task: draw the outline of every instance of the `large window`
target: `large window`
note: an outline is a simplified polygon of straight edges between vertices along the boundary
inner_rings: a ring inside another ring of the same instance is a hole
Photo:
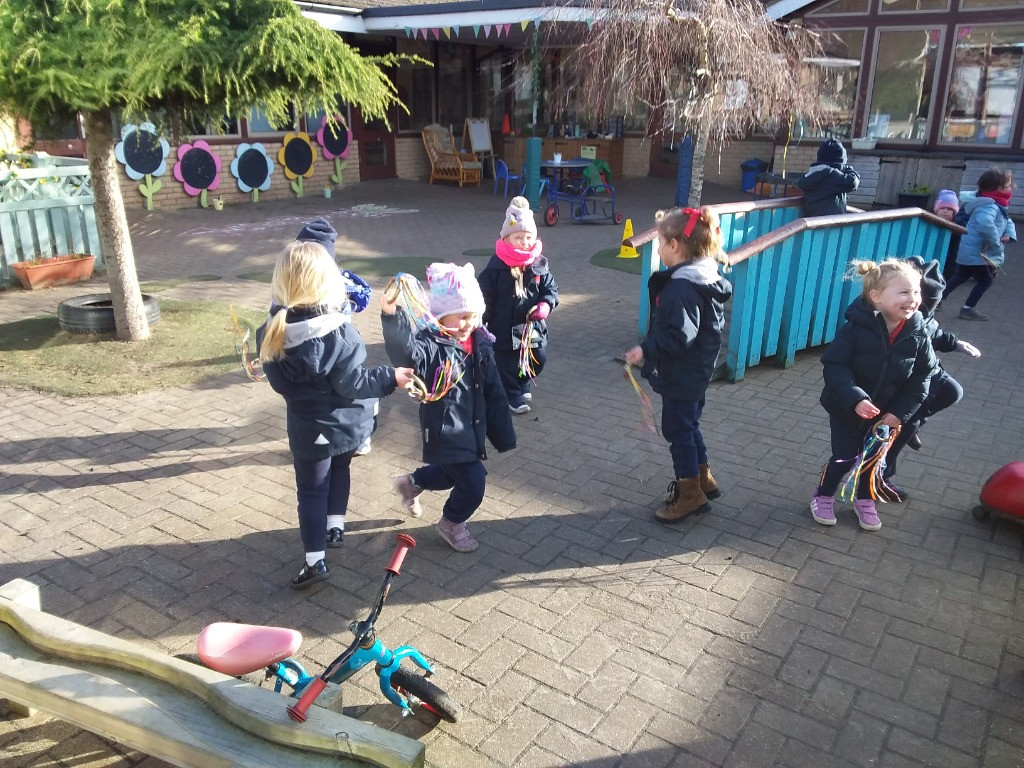
[[[454,127],[456,136],[461,136],[461,127],[467,117],[472,117],[469,110],[468,96],[470,88],[470,65],[472,52],[470,47],[441,42],[438,47],[437,73],[438,77],[438,121],[441,125]]]
[[[853,126],[865,35],[865,29],[847,30],[831,30],[822,40],[823,56],[808,61],[813,66],[810,76],[812,80],[807,86],[821,93],[822,106],[825,114],[818,136],[852,137],[854,133]]]
[[[807,16],[825,16],[856,13],[857,14],[866,14],[868,11],[868,0],[834,0],[834,1],[808,13]]]
[[[938,53],[943,32],[938,28],[916,29],[878,30],[868,113],[867,135],[890,141],[907,141],[922,142],[927,138],[928,122],[931,107]]]
[[[402,63],[396,68],[395,81],[399,99],[409,110],[408,114],[400,108],[398,116],[398,130],[417,130],[433,122],[434,106],[434,68],[424,63]],[[430,63],[433,59],[432,44],[424,40],[411,40],[399,38],[397,42],[397,52],[401,54],[416,55]]]
[[[476,116],[486,118],[492,131],[500,131],[506,111],[506,94],[503,85],[503,70],[504,52],[499,49],[478,48],[476,53],[477,59],[474,101]]]
[[[897,12],[908,12],[927,11],[946,10],[949,5],[949,0],[882,0],[879,7],[880,13]]]
[[[1024,55],[1024,24],[996,26],[958,26],[953,58],[953,65],[942,124],[941,140],[946,142],[1008,145],[1011,140],[1012,128],[1020,96]]]

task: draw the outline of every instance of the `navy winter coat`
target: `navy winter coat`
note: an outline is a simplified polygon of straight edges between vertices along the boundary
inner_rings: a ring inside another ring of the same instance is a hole
[[[810,167],[806,175],[796,181],[796,185],[804,192],[801,204],[801,215],[805,217],[843,214],[847,212],[846,194],[857,189],[860,181],[859,175],[851,166],[843,164],[839,166],[820,164]]]
[[[394,315],[381,314],[386,353],[395,365],[412,367],[420,378],[430,385],[438,369],[449,359],[464,373],[458,383],[440,400],[421,404],[419,414],[423,445],[423,461],[429,464],[463,463],[486,458],[485,436],[500,453],[516,448],[516,439],[507,398],[495,364],[491,336],[481,327],[473,332],[474,352],[469,356],[455,340],[425,330],[415,331],[408,314],[400,307]]]
[[[547,259],[540,255],[533,264],[524,268],[523,281],[527,296],[520,298],[515,295],[515,280],[511,273],[510,267],[494,255],[477,279],[484,297],[486,307],[483,317],[483,323],[495,338],[494,348],[500,350],[518,350],[528,315],[540,302],[547,302],[552,310],[558,305],[558,287],[550,273]],[[534,320],[530,347],[546,347],[548,332],[546,322]]]
[[[394,370],[387,366],[365,368],[366,349],[359,333],[348,321],[348,316],[340,313],[320,314],[317,309],[299,309],[288,310],[284,358],[263,365],[270,386],[285,399],[289,445],[292,455],[300,460],[315,461],[354,451],[372,433],[374,400],[391,393],[396,387]],[[266,324],[257,330],[257,345],[262,344],[266,329]]]
[[[641,345],[645,358],[641,374],[650,380],[652,388],[664,398],[683,401],[697,401],[703,396],[711,379],[721,346],[721,336],[724,325],[724,304],[732,295],[732,284],[719,276],[716,263],[708,258],[659,271],[651,276],[648,285],[652,310],[648,333]]]
[[[838,329],[835,339],[826,349],[821,358],[824,369],[824,386],[820,400],[823,407],[833,416],[852,421],[861,421],[854,410],[858,402],[868,399],[884,413],[888,412],[905,422],[917,411],[927,396],[929,379],[937,365],[926,324],[920,313],[916,312],[908,319],[891,346],[885,319],[868,304],[863,297],[858,297],[845,312],[846,323]]]

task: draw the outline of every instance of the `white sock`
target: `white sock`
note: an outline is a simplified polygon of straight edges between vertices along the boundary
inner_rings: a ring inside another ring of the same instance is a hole
[[[344,531],[345,525],[345,515],[327,515],[327,530],[334,528],[338,528]]]
[[[318,552],[309,552],[305,553],[305,558],[307,566],[311,567],[321,560],[325,557],[325,551],[320,551]]]

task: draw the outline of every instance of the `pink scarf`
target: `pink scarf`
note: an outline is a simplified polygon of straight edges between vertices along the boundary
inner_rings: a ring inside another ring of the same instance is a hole
[[[992,199],[1004,207],[1008,207],[1012,194],[1012,190],[993,190],[993,191],[978,192],[978,197],[986,197]]]
[[[516,248],[510,243],[502,239],[498,239],[495,244],[495,252],[498,257],[503,263],[512,268],[521,268],[529,265],[535,261],[542,253],[543,246],[541,241],[537,240],[529,251],[523,251]]]

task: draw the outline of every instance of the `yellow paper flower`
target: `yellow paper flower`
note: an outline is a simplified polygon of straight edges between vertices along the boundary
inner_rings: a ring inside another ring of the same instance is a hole
[[[313,175],[317,153],[311,142],[309,135],[305,132],[285,133],[282,146],[278,152],[278,159],[284,169],[286,177],[293,180],[301,176],[308,178]]]

